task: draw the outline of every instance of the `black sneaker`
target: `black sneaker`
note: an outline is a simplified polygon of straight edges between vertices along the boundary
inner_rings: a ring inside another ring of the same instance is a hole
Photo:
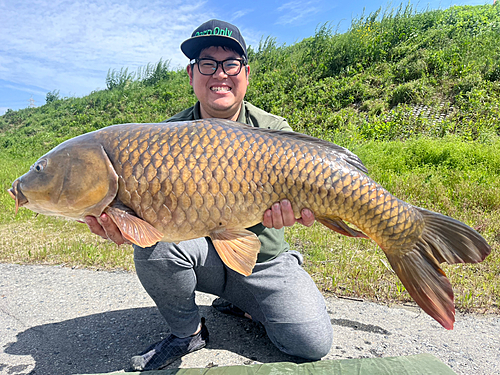
[[[213,307],[220,312],[224,314],[232,315],[240,317],[245,317],[245,312],[230,302],[220,297],[215,299],[212,303],[212,307]]]
[[[171,334],[161,341],[154,344],[149,347],[142,353],[131,358],[130,364],[133,371],[145,371],[162,369],[163,368],[177,359],[187,354],[205,347],[209,340],[209,333],[205,323],[205,318],[201,318],[201,329],[198,334],[184,338],[179,338],[172,334]]]

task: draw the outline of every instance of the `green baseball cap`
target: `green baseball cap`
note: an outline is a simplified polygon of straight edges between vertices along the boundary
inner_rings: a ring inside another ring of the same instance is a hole
[[[198,57],[201,50],[213,46],[218,46],[227,47],[237,52],[246,60],[248,60],[247,53],[246,44],[238,28],[232,24],[219,20],[213,19],[204,23],[194,30],[190,38],[184,41],[180,47],[182,51],[190,60]]]

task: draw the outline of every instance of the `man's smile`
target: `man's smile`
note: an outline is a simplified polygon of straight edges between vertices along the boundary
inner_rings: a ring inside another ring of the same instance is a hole
[[[227,86],[213,86],[209,89],[212,91],[217,92],[227,92],[231,91],[231,88]]]

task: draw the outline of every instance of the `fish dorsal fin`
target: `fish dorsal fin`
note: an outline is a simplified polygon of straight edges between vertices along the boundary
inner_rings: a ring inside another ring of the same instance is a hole
[[[251,231],[244,229],[227,229],[223,231],[210,233],[210,237],[217,252],[222,260],[228,267],[241,274],[247,276],[251,274],[256,262],[258,253],[259,253],[261,244],[257,236]]]
[[[363,233],[348,226],[343,220],[338,217],[329,218],[327,217],[317,217],[316,220],[330,229],[335,231],[343,235],[351,237],[364,238],[368,238],[368,236]]]
[[[141,247],[148,247],[153,245],[162,240],[162,238],[165,236],[150,224],[135,215],[120,208],[111,206],[107,208],[105,211],[117,226],[121,232],[124,238]]]

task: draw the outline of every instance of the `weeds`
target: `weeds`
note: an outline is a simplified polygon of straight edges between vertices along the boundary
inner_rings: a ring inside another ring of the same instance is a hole
[[[498,251],[500,240],[500,159],[498,155],[500,128],[500,5],[466,6],[419,13],[408,3],[395,9],[381,10],[354,20],[347,33],[339,34],[327,23],[319,26],[313,36],[290,46],[278,45],[272,37],[263,40],[256,49],[249,48],[251,75],[246,99],[263,109],[286,118],[295,130],[337,143],[357,153],[368,168],[372,177],[395,195],[411,203],[452,216],[472,226],[484,236],[493,247],[492,253],[482,264],[443,266],[455,289],[457,307],[467,311],[498,311],[500,304],[500,258]],[[7,262],[80,265],[88,267],[133,269],[131,248],[112,245],[90,234],[85,225],[33,215],[22,208],[14,218],[14,202],[6,192],[13,180],[25,172],[36,159],[66,139],[113,124],[132,122],[158,122],[194,104],[196,100],[184,69],[170,70],[168,59],[133,71],[126,68],[108,71],[105,89],[81,98],[60,98],[57,90],[47,93],[47,103],[40,107],[7,112],[0,120],[0,261]],[[409,296],[387,263],[385,256],[372,241],[345,238],[316,224],[311,229],[295,225],[285,233],[291,246],[306,254],[305,267],[326,292],[380,301],[410,301]]]

